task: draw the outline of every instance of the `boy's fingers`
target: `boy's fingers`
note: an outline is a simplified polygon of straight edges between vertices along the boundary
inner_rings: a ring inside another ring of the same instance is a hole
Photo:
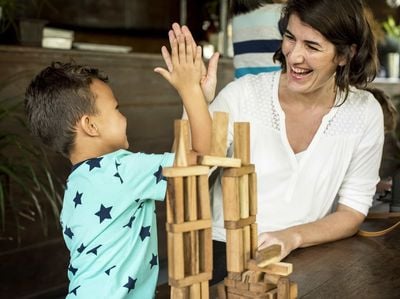
[[[187,59],[186,57],[186,62],[193,62],[194,58],[193,55],[194,57],[192,50],[193,50],[192,47],[191,43],[190,43],[186,37],[185,35],[186,47],[186,53]]]
[[[175,36],[175,37],[179,37],[178,36],[183,34],[183,33],[179,24],[177,23],[173,23],[172,25],[172,29]]]
[[[175,34],[173,30],[169,30],[168,34],[170,46],[172,47],[173,42],[176,38]]]
[[[186,55],[185,42],[184,37],[182,34],[178,36],[178,46],[179,56],[179,60],[181,63],[186,62]]]
[[[165,46],[164,45],[161,49],[162,56],[167,67],[169,72],[172,72],[173,70],[173,66],[170,53],[169,52]]]
[[[193,52],[197,51],[196,50],[196,45],[197,47],[195,40],[194,40],[192,35],[188,27],[184,25],[181,29],[182,33],[185,35],[187,42],[191,44],[192,46]]]
[[[175,65],[179,64],[178,47],[178,42],[175,38],[172,42],[171,46],[172,64]]]

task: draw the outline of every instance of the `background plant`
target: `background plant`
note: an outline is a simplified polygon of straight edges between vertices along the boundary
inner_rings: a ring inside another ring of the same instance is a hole
[[[61,186],[55,175],[46,155],[45,149],[35,143],[33,138],[30,138],[23,113],[23,94],[12,96],[7,96],[5,90],[8,85],[13,84],[23,76],[33,77],[27,72],[20,72],[0,82],[0,226],[2,234],[12,239],[16,238],[19,244],[21,240],[21,232],[26,229],[25,220],[40,222],[44,236],[48,231],[49,219],[54,218],[56,226],[60,225],[58,221],[61,202],[60,190]]]

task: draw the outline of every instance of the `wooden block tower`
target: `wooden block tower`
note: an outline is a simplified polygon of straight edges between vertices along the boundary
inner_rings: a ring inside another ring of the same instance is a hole
[[[189,130],[188,121],[178,120],[174,122],[175,136],[175,142],[174,146],[176,154],[174,167],[163,169],[163,175],[168,178],[167,199],[167,221],[166,225],[168,245],[168,265],[169,283],[171,287],[171,298],[178,299],[184,298],[209,299],[209,289],[208,282],[211,278],[212,272],[212,253],[211,220],[208,180],[209,166],[189,166],[187,157],[189,152]]]
[[[218,289],[218,299],[270,298],[284,299],[297,298],[297,285],[289,280],[287,276],[292,272],[292,264],[278,262],[281,251],[280,245],[273,245],[258,252],[258,236],[256,220],[257,210],[257,180],[254,165],[250,164],[250,123],[234,123],[234,158],[226,158],[228,117],[227,113],[217,112],[213,118],[213,129],[210,155],[201,157],[198,162],[202,165],[188,166],[187,159],[189,148],[189,130],[187,121],[175,121],[175,142],[176,158],[174,167],[164,169],[163,174],[168,177],[167,214],[169,281],[172,299],[188,298],[192,299],[197,298],[205,299],[209,297],[207,280],[211,279],[212,269],[211,215],[208,188],[208,168],[216,166],[224,168],[222,179],[224,220],[226,232],[227,254],[227,267],[228,275]]]

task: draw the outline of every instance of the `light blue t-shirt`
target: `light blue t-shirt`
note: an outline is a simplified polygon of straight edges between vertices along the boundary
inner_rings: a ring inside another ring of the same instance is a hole
[[[157,282],[159,266],[158,261],[156,215],[154,200],[163,200],[166,192],[166,181],[162,174],[162,168],[172,166],[175,154],[167,153],[161,155],[155,154],[132,153],[125,150],[118,151],[96,158],[90,159],[74,166],[72,171],[68,178],[61,215],[61,222],[64,240],[70,252],[70,263],[68,267],[68,276],[70,280],[68,298],[142,298],[153,298]]]

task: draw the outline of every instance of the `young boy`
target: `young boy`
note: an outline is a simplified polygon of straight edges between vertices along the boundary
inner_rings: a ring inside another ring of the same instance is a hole
[[[68,63],[54,63],[35,77],[26,91],[25,106],[32,133],[37,136],[46,144],[69,158],[73,166],[67,181],[61,217],[61,222],[64,240],[70,252],[70,263],[68,269],[68,276],[70,281],[68,298],[153,298],[158,276],[158,262],[155,209],[154,200],[163,200],[166,189],[166,182],[162,174],[162,168],[173,165],[174,154],[151,155],[129,152],[126,134],[127,119],[118,111],[118,103],[107,83],[107,78],[100,74],[97,69]],[[194,116],[195,123],[199,123],[195,110],[203,118],[209,114],[200,89],[200,94],[193,82],[200,82],[201,55],[198,50],[195,58],[190,51],[185,51],[185,40],[181,41],[180,46],[182,51],[179,56],[177,43],[173,58],[175,70],[172,74],[190,117]],[[193,148],[201,153],[203,144],[210,146],[206,136],[202,136],[203,143],[199,141],[199,128],[191,127]],[[181,68],[189,68],[197,70],[182,76]],[[201,123],[212,124],[209,115],[207,119],[200,119]]]

